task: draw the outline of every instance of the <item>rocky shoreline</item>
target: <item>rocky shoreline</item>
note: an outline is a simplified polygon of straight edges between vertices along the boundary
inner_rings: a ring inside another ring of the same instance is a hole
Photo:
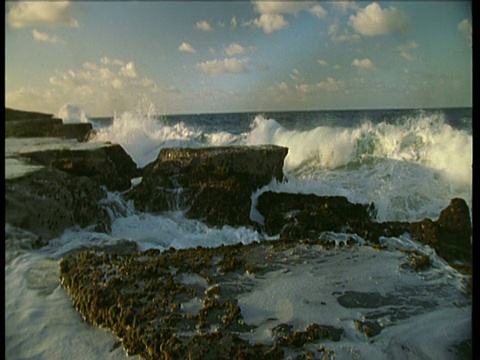
[[[240,336],[253,330],[244,320],[236,299],[242,291],[229,285],[232,280],[247,275],[259,275],[276,270],[285,250],[302,251],[306,248],[324,251],[340,246],[348,247],[365,246],[380,252],[386,247],[384,238],[408,233],[413,240],[430,247],[453,267],[470,277],[466,286],[471,291],[472,255],[470,210],[463,199],[453,199],[436,220],[426,219],[415,222],[376,222],[374,204],[353,204],[343,197],[265,192],[258,197],[256,208],[262,219],[254,222],[251,217],[252,193],[273,181],[283,181],[283,163],[289,149],[276,146],[162,149],[155,161],[140,170],[122,147],[114,144],[97,144],[91,147],[77,146],[90,137],[93,130],[84,124],[63,124],[50,115],[6,109],[6,148],[20,147],[16,142],[25,137],[73,139],[66,145],[45,147],[37,151],[14,151],[6,154],[6,159],[34,169],[5,179],[6,225],[33,233],[31,246],[42,246],[72,226],[91,227],[100,232],[109,232],[111,222],[107,209],[101,202],[107,191],[121,191],[124,197],[133,201],[137,209],[148,213],[180,209],[190,218],[200,220],[211,226],[248,226],[269,236],[277,236],[278,240],[210,248],[139,252],[130,247],[127,253],[114,248],[90,250],[69,255],[60,262],[61,283],[71,297],[74,306],[87,322],[110,329],[117,335],[128,354],[138,354],[145,358],[277,358],[292,354],[301,358],[315,357],[308,345],[323,339],[340,342],[345,329],[313,323],[303,330],[294,331],[286,324],[271,329],[274,344],[251,343]],[[429,256],[408,251],[408,261],[401,266],[417,272],[431,266]],[[375,321],[367,319],[356,324],[358,331],[372,338],[383,330]],[[353,237],[337,244],[327,233],[351,233]],[[142,178],[138,185],[131,186],[133,178]],[[326,347],[323,356],[331,356]],[[357,238],[365,240],[360,245]]]

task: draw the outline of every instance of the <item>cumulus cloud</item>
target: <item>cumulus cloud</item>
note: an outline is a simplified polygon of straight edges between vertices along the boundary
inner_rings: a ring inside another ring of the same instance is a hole
[[[351,64],[352,66],[356,67],[361,70],[375,70],[376,68],[374,64],[371,60],[367,58],[361,59],[362,60],[355,58]]]
[[[216,76],[217,75],[232,74],[249,73],[250,71],[247,66],[250,61],[247,59],[228,58],[221,60],[217,59],[196,64],[195,68],[200,72],[210,75]]]
[[[253,1],[254,9],[256,12],[260,13],[260,17],[251,21],[245,22],[242,26],[250,26],[260,28],[267,34],[270,34],[276,31],[289,27],[289,22],[285,19],[284,15],[296,15],[301,11],[310,9],[311,12],[318,17],[324,17],[326,14],[325,10],[319,5],[313,5],[313,2],[303,1],[259,1]]]
[[[322,59],[317,59],[317,61],[322,67],[326,67],[328,66],[328,62]]]
[[[336,80],[330,77],[327,78],[327,79],[319,83],[313,84],[306,84],[296,85],[295,88],[298,92],[306,94],[309,93],[321,90],[329,92],[335,92],[340,90],[345,87],[345,82],[342,80]]]
[[[333,1],[331,4],[336,8],[342,11],[342,12],[346,12],[346,11],[351,9],[353,10],[357,10],[359,9],[358,5],[356,5],[354,1]]]
[[[405,32],[408,28],[408,21],[404,13],[392,6],[387,9],[382,9],[378,3],[374,2],[365,8],[358,9],[356,15],[351,15],[348,24],[358,33],[365,36],[369,36],[384,35],[395,32]]]
[[[124,76],[125,77],[135,79],[133,78],[137,78],[137,72],[133,61],[129,62],[124,66],[120,69],[120,74]]]
[[[76,10],[74,5],[68,1],[20,1],[13,3],[8,3],[9,10],[7,16],[7,23],[14,28],[21,28],[31,26],[45,25],[52,26],[63,26],[78,27],[78,22],[73,16]]]
[[[261,14],[296,14],[302,10],[307,9],[311,4],[307,2],[301,1],[265,1],[262,0],[258,1],[253,1],[254,6],[255,10]]]
[[[321,82],[317,84],[317,87],[323,90],[331,92],[335,92],[345,87],[345,82],[342,80],[336,80],[328,76],[327,80]]]
[[[317,5],[312,6],[308,11],[317,17],[317,18],[322,19],[326,18],[327,14],[327,11],[319,4],[315,4]]]
[[[287,27],[289,27],[289,23],[285,19],[283,15],[279,14],[274,14],[266,13],[268,14],[263,14],[257,19],[253,20],[253,22],[247,23],[247,25],[251,24],[255,27],[262,28],[265,33],[269,34]]]
[[[293,72],[289,74],[291,75],[289,75],[292,80],[296,81],[300,81],[301,79],[301,74],[298,69],[296,69],[296,68],[291,71]]]
[[[458,29],[460,32],[466,39],[470,47],[471,45],[472,47],[472,26],[468,19],[465,19],[459,23],[458,28]]]
[[[112,60],[110,59],[106,56],[105,56],[101,58],[100,62],[104,65],[117,65],[122,66],[125,64],[122,60],[116,59]]]
[[[178,50],[185,52],[196,53],[196,50],[188,43],[183,42],[178,48]]]
[[[356,41],[360,39],[360,35],[358,34],[349,32],[347,29],[344,29],[343,33],[339,33],[340,31],[340,25],[338,21],[336,21],[331,24],[330,25],[328,29],[328,34],[334,42],[341,42]]]
[[[412,40],[408,42],[397,47],[397,50],[399,50],[401,56],[405,59],[409,61],[415,61],[415,58],[408,52],[411,50],[415,50],[419,47],[418,43]]]
[[[53,35],[49,35],[49,34],[37,31],[38,30],[33,30],[32,32],[34,40],[40,42],[45,42],[53,44],[59,44],[59,43],[63,44],[66,42],[57,36]]]
[[[201,20],[203,21],[198,21],[196,24],[196,28],[198,29],[206,32],[211,31],[213,30],[209,22],[205,20]]]
[[[231,43],[226,49],[225,47],[225,52],[230,56],[236,56],[234,55],[244,54],[255,51],[255,48],[251,47],[252,48],[246,48],[242,46],[237,43]]]

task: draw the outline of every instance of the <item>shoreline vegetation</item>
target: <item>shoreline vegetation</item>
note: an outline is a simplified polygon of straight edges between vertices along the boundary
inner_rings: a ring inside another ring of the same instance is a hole
[[[258,198],[256,209],[261,217],[253,221],[251,215],[252,193],[271,182],[284,180],[283,163],[289,149],[277,146],[242,146],[193,149],[181,148],[161,149],[156,160],[142,168],[138,167],[119,144],[85,145],[94,133],[91,124],[67,124],[47,114],[6,109],[6,172],[9,166],[25,167],[25,171],[5,179],[6,224],[32,234],[30,248],[42,247],[71,226],[91,227],[100,232],[109,232],[112,220],[101,201],[108,191],[121,191],[124,197],[134,202],[136,209],[145,212],[183,210],[188,218],[200,220],[213,227],[249,227],[271,239],[246,245],[238,244],[214,248],[200,247],[181,250],[169,249],[163,252],[156,250],[139,251],[133,242],[121,241],[117,245],[72,252],[60,261],[60,281],[72,300],[72,304],[88,323],[111,330],[129,355],[137,354],[147,359],[168,358],[259,358],[274,359],[292,356],[299,358],[329,358],[335,354],[326,346],[317,346],[324,341],[342,342],[346,330],[327,324],[310,323],[305,329],[294,330],[292,325],[277,322],[269,329],[274,343],[252,343],[245,338],[258,327],[245,322],[238,299],[251,289],[241,281],[266,276],[273,271],[287,271],[315,256],[342,251],[365,251],[371,254],[393,248],[386,239],[407,234],[415,242],[430,247],[452,267],[465,276],[465,296],[470,298],[472,289],[472,228],[469,209],[464,199],[456,198],[436,218],[412,222],[376,222],[374,204],[353,204],[344,197],[264,192]],[[336,297],[347,308],[363,303],[365,307],[379,308],[384,305],[404,305],[392,295],[367,292],[346,292]],[[406,260],[400,266],[402,270],[420,272],[432,266],[432,258],[413,249],[403,250]],[[352,325],[369,340],[381,333],[385,327],[372,317],[357,321]],[[26,138],[45,138],[45,146],[39,151],[24,150],[20,142]],[[471,339],[467,339],[454,351],[471,353]],[[286,253],[295,253],[290,262],[283,260]],[[141,182],[132,188],[132,180],[142,177]],[[51,138],[63,139],[65,144],[61,146]],[[338,240],[338,233],[350,235]],[[242,278],[238,286],[231,285]]]

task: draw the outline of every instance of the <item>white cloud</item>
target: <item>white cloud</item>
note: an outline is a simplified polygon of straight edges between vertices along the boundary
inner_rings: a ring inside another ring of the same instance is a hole
[[[24,89],[6,94],[6,104],[12,108],[41,111],[50,113],[54,113],[65,104],[73,101],[86,111],[94,116],[111,116],[115,111],[120,112],[133,109],[145,98],[152,99],[156,106],[167,111],[173,111],[172,107],[178,106],[178,90],[159,86],[151,79],[140,75],[135,68],[133,61],[111,60],[105,56],[99,63],[89,62],[84,63],[77,69],[71,69],[65,72],[57,71],[50,77],[49,82],[51,86],[48,91],[41,91],[37,89]],[[119,63],[125,64],[119,68]]]
[[[288,83],[287,85],[285,82],[283,82],[279,84],[278,87],[281,91],[287,92],[289,89]]]
[[[196,24],[196,28],[200,30],[208,32],[213,30],[209,22],[205,20],[201,20],[203,21],[198,21]]]
[[[250,72],[247,65],[250,61],[247,59],[225,58],[227,59],[219,60],[217,59],[196,64],[197,71],[214,76],[217,75],[231,74],[248,73]]]
[[[338,81],[328,76],[327,80],[317,84],[317,87],[323,90],[331,92],[335,92],[345,87],[345,82],[342,80],[338,80]]]
[[[327,11],[319,4],[315,4],[317,5],[312,6],[308,11],[317,17],[317,18],[322,19],[326,18],[327,14]]]
[[[261,0],[259,1],[253,1],[254,6],[256,11],[262,14],[296,14],[301,11],[309,7],[311,3],[303,1],[265,1]]]
[[[133,79],[138,77],[133,60],[130,62],[129,62],[124,66],[120,69],[120,74],[124,76],[125,77],[131,78]]]
[[[232,56],[239,54],[244,54],[246,51],[246,49],[240,45],[236,43],[231,43],[225,50],[225,53],[226,51],[227,55]]]
[[[269,14],[263,14],[257,19],[253,20],[253,26],[258,28],[262,28],[266,34],[270,34],[276,31],[280,30],[289,26],[289,24],[281,14],[273,14],[267,13]]]
[[[328,62],[322,59],[317,59],[317,61],[322,67],[326,67],[328,66]]]
[[[394,7],[390,7],[387,9],[382,9],[378,3],[373,2],[364,9],[359,8],[356,15],[351,15],[349,19],[349,25],[358,33],[365,36],[385,35],[394,32],[405,32],[408,28],[408,22],[406,17],[403,12]]]
[[[350,9],[354,10],[358,10],[359,8],[355,3],[354,1],[333,1],[331,4],[338,9],[339,9],[344,12],[345,12]]]
[[[123,66],[124,64],[125,63],[121,60],[116,59],[114,60],[109,59],[107,56],[105,56],[100,60],[101,64],[106,65],[116,65]]]
[[[54,44],[62,43],[63,44],[66,42],[57,36],[53,35],[48,35],[50,34],[40,32],[36,30],[33,30],[32,33],[35,41],[41,42],[45,42],[49,43]]]
[[[331,39],[335,42],[343,42],[356,41],[360,40],[360,36],[357,34],[353,34],[346,32],[343,34],[338,35],[336,34],[332,35]]]
[[[399,50],[401,56],[407,60],[410,61],[415,61],[416,59],[407,51],[419,49],[419,47],[418,43],[412,40],[408,42],[397,47],[397,50]]]
[[[458,26],[458,30],[464,35],[470,47],[471,45],[472,47],[472,26],[468,19],[464,19],[464,20],[460,22]]]
[[[298,91],[305,94],[321,90],[329,92],[335,92],[340,90],[345,87],[345,82],[342,80],[336,80],[330,77],[329,76],[326,80],[319,83],[313,84],[306,84],[296,85],[295,88]]]
[[[366,58],[360,60],[356,58],[356,60],[355,58],[351,64],[351,65],[356,67],[361,70],[372,70],[376,69],[375,65],[374,64],[370,59]]]
[[[292,80],[297,81],[301,80],[301,74],[298,69],[297,70],[296,68],[291,71],[293,72],[289,74],[291,75],[289,75]]]
[[[185,52],[196,53],[196,50],[188,43],[183,42],[178,48],[178,50]]]
[[[339,34],[340,26],[339,22],[335,21],[329,26],[328,31],[328,35],[331,37],[332,41],[337,42],[357,41],[360,39],[360,35],[359,35],[355,33],[351,33],[345,29],[344,30],[342,34]]]
[[[255,48],[251,47],[250,48],[246,48],[242,46],[237,43],[232,43],[226,48],[225,49],[226,54],[230,56],[234,56],[234,55],[250,53],[255,51]]]
[[[9,8],[7,16],[7,21],[10,26],[15,28],[19,28],[31,26],[45,25],[54,26],[63,26],[78,27],[78,21],[72,16],[75,11],[75,7],[71,2],[67,1],[20,1],[15,3],[7,3]]]

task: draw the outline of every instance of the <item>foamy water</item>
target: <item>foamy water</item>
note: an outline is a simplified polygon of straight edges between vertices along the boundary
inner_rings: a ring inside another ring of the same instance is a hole
[[[98,127],[96,136],[85,147],[108,141],[121,144],[140,167],[154,160],[161,148],[176,146],[185,147],[272,144],[289,147],[284,169],[287,181],[271,183],[252,194],[252,219],[262,221],[255,208],[256,199],[264,191],[346,196],[352,202],[375,203],[379,220],[411,221],[428,217],[435,219],[453,197],[463,197],[471,208],[472,133],[450,124],[444,112],[406,112],[394,120],[380,121],[365,117],[360,121],[323,122],[321,112],[306,125],[298,126],[267,115],[257,115],[246,118],[217,115],[218,121],[206,126],[201,117],[197,119],[177,117],[173,120],[156,116],[153,108],[114,115],[112,126]],[[252,291],[238,300],[246,321],[260,325],[251,335],[251,341],[269,340],[268,329],[276,324],[262,321],[272,314],[301,328],[314,321],[344,328],[348,337],[340,342],[327,344],[341,358],[398,358],[454,359],[450,345],[469,337],[471,329],[471,305],[464,295],[464,278],[428,248],[412,242],[408,237],[383,239],[389,251],[377,251],[360,245],[350,249],[336,249],[303,263],[291,263],[282,274],[273,272],[252,280]],[[110,193],[101,203],[107,207],[113,220],[111,233],[103,234],[81,229],[69,229],[42,249],[32,250],[20,243],[31,236],[6,226],[5,307],[6,359],[95,358],[122,359],[127,357],[111,333],[85,324],[71,306],[69,298],[58,282],[58,263],[62,256],[75,249],[116,243],[120,240],[135,240],[140,250],[213,246],[272,240],[249,228],[210,228],[199,221],[186,219],[181,211],[153,214],[140,213],[118,193]],[[369,291],[415,299],[426,305],[416,310],[404,304],[412,312],[404,319],[392,319],[387,310],[380,320],[385,327],[372,344],[351,324],[355,320],[362,320],[363,311],[341,307],[333,293],[347,291]],[[433,267],[419,274],[398,268],[406,256],[396,248],[416,251],[432,256]],[[43,141],[24,141],[19,148],[5,150],[9,154],[30,148],[62,147],[61,142]],[[65,107],[63,115],[72,122],[90,121],[85,113],[74,107]],[[14,166],[12,177],[22,172],[18,161],[9,159],[7,166]],[[326,234],[341,241],[343,234]],[[285,259],[295,255],[286,253]]]

